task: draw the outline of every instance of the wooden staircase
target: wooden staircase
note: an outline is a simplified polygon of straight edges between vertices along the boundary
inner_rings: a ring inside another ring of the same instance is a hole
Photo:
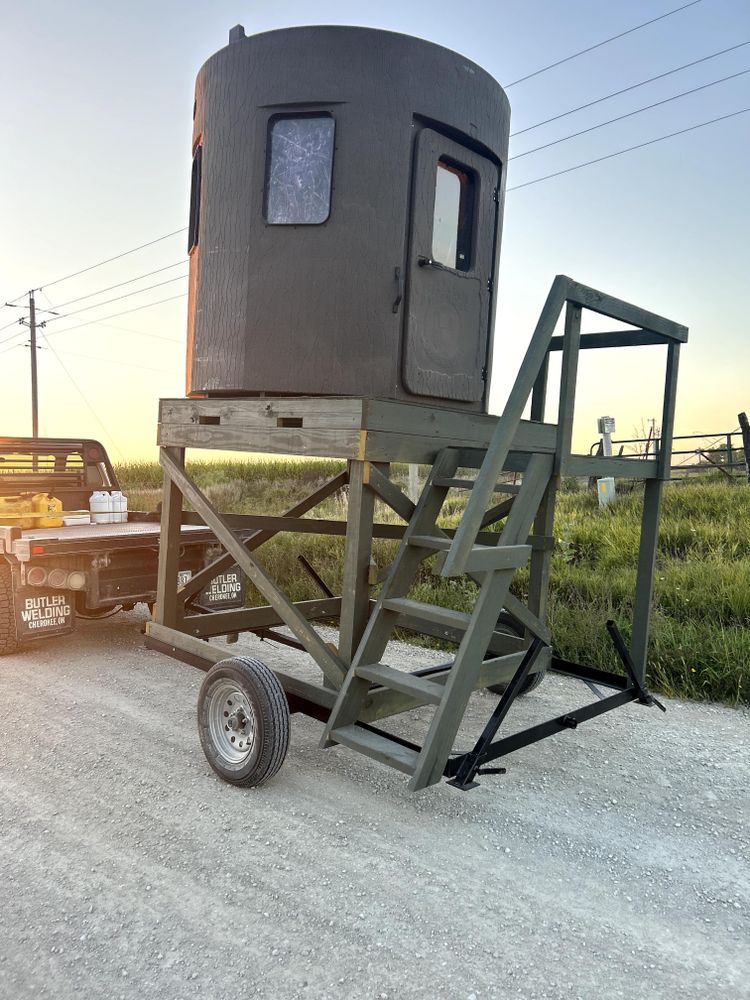
[[[470,695],[493,662],[516,670],[499,707],[501,718],[518,692],[539,651],[551,639],[544,623],[550,552],[544,548],[552,540],[555,486],[560,474],[589,475],[609,467],[613,474],[646,480],[631,652],[636,686],[644,684],[650,607],[662,481],[668,477],[679,347],[687,338],[687,328],[561,275],[553,283],[512,390],[486,450],[472,458],[455,447],[440,451],[408,524],[396,558],[381,591],[356,654],[341,687],[324,732],[323,745],[344,744],[409,774],[412,791],[436,783],[444,773]],[[649,462],[618,459],[598,460],[572,454],[571,445],[579,350],[659,344],[668,347],[661,443],[658,459]],[[400,672],[381,662],[389,640],[399,625],[434,635],[443,628],[461,636],[455,659],[447,673],[433,678]],[[367,725],[361,713],[374,684],[435,707],[423,746],[419,747]],[[409,599],[408,595],[422,561],[437,552],[438,571],[445,577],[470,576],[479,586],[476,603],[470,615]],[[520,664],[517,651],[492,658],[499,612],[505,608],[525,631],[524,646],[534,645]],[[470,497],[452,538],[436,524],[449,489],[470,489]],[[560,386],[556,424],[544,423],[549,354],[562,351]],[[581,315],[584,308],[638,329],[581,335]],[[522,486],[506,501],[488,510],[494,492],[509,489],[499,482],[504,470],[523,469]],[[529,606],[508,593],[512,576],[531,559]],[[478,543],[483,526],[507,517],[496,544]],[[479,469],[475,480],[457,478],[457,470],[463,467]],[[564,333],[553,335],[565,306]],[[591,669],[573,665],[577,676],[591,676]],[[521,420],[530,398],[530,422]]]
[[[457,449],[446,449],[438,456],[409,523],[391,571],[382,588],[357,653],[345,679],[324,732],[323,745],[342,744],[412,776],[409,787],[414,791],[440,781],[470,695],[475,688],[495,631],[499,612],[504,607],[515,570],[528,563],[532,550],[527,537],[553,472],[554,455],[531,454],[522,484],[508,506],[508,517],[495,545],[476,543],[486,510],[470,497],[461,524],[470,518],[473,524],[471,543],[463,548],[460,571],[446,566],[459,534],[450,539],[436,524],[448,492],[453,488],[474,488],[475,481],[454,479],[461,456]],[[452,666],[444,683],[395,669],[381,661],[395,629],[405,622],[410,630],[430,632],[435,624],[463,634]],[[372,684],[406,694],[436,708],[421,749],[357,723]],[[441,575],[470,575],[479,585],[476,603],[470,614],[410,599],[408,595],[422,561],[438,552]],[[517,660],[517,652],[494,657],[493,664]],[[495,476],[490,494],[495,490]]]

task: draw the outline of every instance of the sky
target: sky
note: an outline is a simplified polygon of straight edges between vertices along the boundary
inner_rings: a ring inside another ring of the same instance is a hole
[[[417,35],[465,54],[506,85],[579,50],[682,5],[687,0],[634,0],[612,4],[585,0],[480,0],[460,5],[442,0],[253,3],[187,0],[131,0],[127,4],[86,0],[0,0],[0,87],[4,125],[0,166],[0,303],[42,285],[36,304],[61,314],[42,313],[39,359],[40,434],[52,436],[90,436],[102,439],[116,461],[154,457],[158,398],[183,396],[187,291],[184,232],[64,282],[56,279],[187,226],[194,79],[203,61],[227,43],[229,28],[241,22],[248,33],[302,24],[359,24]],[[734,430],[738,411],[750,409],[750,349],[746,302],[748,286],[750,114],[743,114],[526,187],[527,182],[750,106],[750,72],[524,157],[517,154],[750,68],[749,44],[557,121],[512,137],[505,218],[500,267],[490,410],[501,410],[552,280],[559,272],[688,325],[691,339],[682,354],[676,434]],[[512,133],[671,69],[750,40],[750,4],[745,0],[703,0],[683,11],[508,88]],[[617,437],[631,437],[659,413],[665,354],[660,347],[583,354],[573,444],[584,452],[596,437],[596,416],[609,413],[617,418]],[[30,434],[29,352],[17,309],[0,308],[0,431],[6,435]],[[105,289],[163,267],[168,269],[110,292]]]

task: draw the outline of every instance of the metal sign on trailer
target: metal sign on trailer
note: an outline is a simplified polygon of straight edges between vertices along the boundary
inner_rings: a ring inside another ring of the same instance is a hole
[[[215,577],[200,593],[194,603],[199,608],[209,611],[218,609],[222,610],[237,609],[244,606],[246,585],[246,576],[237,566]],[[182,586],[192,578],[192,573],[189,569],[178,573],[178,584]]]

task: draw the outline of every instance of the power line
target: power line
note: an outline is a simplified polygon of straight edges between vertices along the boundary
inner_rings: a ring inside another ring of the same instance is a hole
[[[93,325],[99,325],[122,333],[126,333],[146,337],[152,340],[158,340],[174,344],[183,344],[183,338],[174,338],[153,334],[145,331],[128,328],[124,328],[106,323],[100,323],[96,320]],[[69,331],[67,330],[53,331],[53,335],[56,333],[66,333]]]
[[[183,293],[127,310],[122,311],[112,315],[91,320],[78,325],[60,330],[56,330],[48,336],[57,335],[74,331],[90,325],[100,324],[107,320],[139,311],[168,302],[187,297],[187,293]]]
[[[187,262],[185,258],[172,264],[151,271],[138,276],[78,297],[59,304],[51,308],[59,309],[91,297],[101,294],[146,278],[183,264]],[[40,290],[49,303],[49,301],[42,287]]]
[[[64,276],[51,282],[46,282],[43,287],[47,288],[112,262],[154,245],[173,236],[177,235],[186,231],[188,227],[182,227],[182,228],[118,254],[112,257],[98,262],[80,270]]]
[[[134,362],[124,361],[122,359],[106,358],[76,352],[62,351],[60,353],[67,357],[73,357],[107,364],[122,365],[143,370],[177,376],[179,373],[173,370],[162,369],[149,366],[145,366]]]
[[[100,261],[87,267],[63,276],[50,282],[46,282],[42,287],[48,288],[82,274],[87,273],[92,270],[154,245],[173,236],[178,235],[186,231],[188,227],[182,227],[182,228],[171,232],[152,240],[120,253],[114,256]],[[13,304],[23,298],[26,293],[23,294],[11,300],[9,304]]]
[[[690,0],[692,1],[656,17],[587,47],[524,76],[504,86],[506,90],[513,86],[528,80],[596,49],[608,44],[613,41],[626,36],[702,2],[702,0]]]
[[[706,126],[735,117],[748,112],[750,108],[746,108],[729,114],[712,119],[684,129],[673,132],[603,156],[589,160],[584,162],[520,184],[507,188],[507,192],[530,186],[593,164],[601,162],[673,137],[681,135]]]
[[[68,318],[79,314],[84,311],[89,311],[121,300],[132,296],[141,294],[145,292],[189,277],[188,273],[143,288],[91,305],[82,308],[54,318],[47,321],[47,324],[54,322],[59,319]]]
[[[178,344],[182,343],[181,338],[174,338],[168,337],[130,328],[124,328],[96,320],[89,324],[81,324],[85,326],[92,325],[96,325],[115,330],[121,333],[127,333],[147,337],[153,340],[158,340]],[[66,333],[70,330],[78,329],[80,327],[73,327],[57,331],[53,331],[52,336],[56,333]],[[42,288],[40,292],[49,303],[49,299]],[[140,277],[145,277],[145,274]]]
[[[15,338],[20,335],[23,331],[20,330],[12,334],[8,337],[0,341],[0,346],[3,346],[4,344],[8,344]]]
[[[678,72],[750,44],[749,40],[703,57],[629,86],[551,117],[535,124],[511,133],[512,138],[578,112],[656,81]]]
[[[73,386],[95,419],[119,454],[122,460],[125,461],[124,455],[111,434],[102,421],[99,415],[80,388],[67,367],[52,346],[48,342],[48,338],[43,335],[45,341],[49,349]]]
[[[607,125],[612,124],[686,96],[749,73],[750,69],[745,70],[729,75],[711,82],[643,107],[589,127],[510,157],[509,161],[524,157],[596,130]]]

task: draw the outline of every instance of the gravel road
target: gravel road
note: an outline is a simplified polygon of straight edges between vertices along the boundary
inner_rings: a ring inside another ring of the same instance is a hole
[[[257,790],[236,790],[214,777],[200,750],[194,717],[201,672],[143,648],[139,629],[146,615],[138,610],[101,623],[82,622],[73,638],[47,641],[0,662],[0,999],[53,997],[57,1000],[221,1000],[251,996],[279,1000],[554,998],[727,998],[750,997],[750,880],[748,874],[748,713],[669,700],[667,713],[632,705],[509,757],[507,776],[483,778],[480,789],[463,794],[444,784],[411,796],[404,777],[346,749],[319,750],[320,724],[296,715],[288,759],[274,781]],[[513,728],[589,701],[591,692],[573,681],[551,677],[512,711]],[[295,651],[250,640],[236,647],[274,664],[305,663]],[[460,738],[467,746],[495,703],[485,694],[475,695]],[[401,645],[402,662],[415,658],[415,649]],[[423,722],[421,713],[411,713],[402,725]]]

